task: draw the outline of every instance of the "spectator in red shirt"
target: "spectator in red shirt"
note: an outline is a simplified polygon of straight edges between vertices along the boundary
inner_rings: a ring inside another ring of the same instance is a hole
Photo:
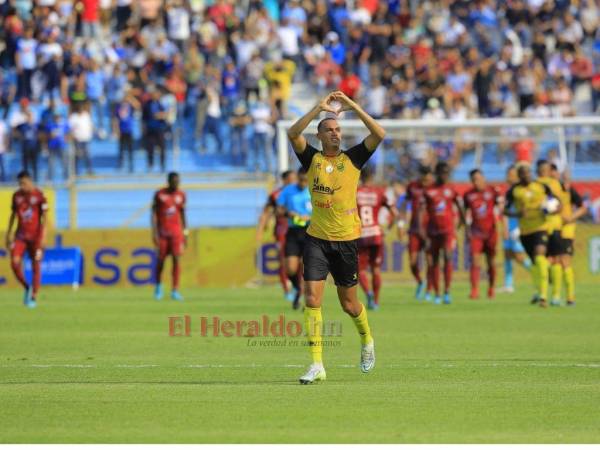
[[[346,70],[343,70],[342,78],[339,85],[338,90],[342,91],[345,94],[350,98],[354,100],[357,96],[360,90],[361,86],[361,82],[359,77],[354,73],[350,72]]]

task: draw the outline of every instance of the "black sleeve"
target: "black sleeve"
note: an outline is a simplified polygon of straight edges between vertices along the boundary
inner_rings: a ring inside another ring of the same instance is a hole
[[[506,192],[505,197],[505,209],[508,210],[512,204],[514,200],[513,193],[513,188],[515,187],[510,187],[508,191]]]
[[[552,191],[549,187],[548,185],[541,183],[544,188],[545,194],[550,197],[555,197]]]
[[[570,189],[570,193],[571,203],[577,207],[578,208],[580,208],[583,204],[583,200],[582,198],[576,190],[572,187]]]
[[[357,169],[361,170],[373,153],[372,151],[369,151],[365,145],[363,140],[361,143],[347,150],[345,153],[349,158]]]
[[[315,154],[319,151],[308,143],[302,153],[295,153],[301,164],[303,168],[307,171],[309,170],[312,160]]]

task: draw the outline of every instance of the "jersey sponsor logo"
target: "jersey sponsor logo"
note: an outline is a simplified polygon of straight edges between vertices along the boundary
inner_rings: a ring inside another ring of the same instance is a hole
[[[332,208],[333,204],[332,202],[328,200],[324,202],[318,201],[319,200],[315,201],[315,206],[319,208],[327,209]]]
[[[33,216],[33,209],[30,207],[28,207],[28,208],[22,211],[20,215],[21,219],[24,221],[28,221],[32,220]]]
[[[169,216],[168,217],[175,215],[176,211],[176,207],[174,206],[169,206],[165,211],[165,216]]]
[[[482,217],[486,215],[487,211],[487,205],[484,203],[483,203],[476,209],[478,217]]]
[[[341,187],[334,188],[326,185],[320,182],[318,177],[316,177],[313,181],[312,193],[313,192],[315,192],[329,195],[333,195],[336,191],[340,189]]]
[[[446,204],[445,200],[443,200],[435,204],[435,211],[436,213],[440,213],[444,212],[446,208]]]

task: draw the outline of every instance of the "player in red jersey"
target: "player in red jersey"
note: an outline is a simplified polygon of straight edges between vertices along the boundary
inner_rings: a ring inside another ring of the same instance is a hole
[[[427,280],[426,287],[420,273],[419,260],[420,255],[425,251],[425,242],[421,236],[420,232],[419,215],[420,206],[423,201],[423,194],[425,189],[434,183],[434,177],[431,168],[423,165],[419,170],[420,175],[419,179],[411,182],[407,185],[405,196],[400,206],[400,219],[397,224],[398,228],[398,236],[400,240],[404,240],[405,234],[407,211],[407,206],[410,206],[410,215],[408,233],[408,248],[410,267],[412,273],[417,283],[417,287],[415,297],[419,300],[427,298],[432,287],[431,272],[430,268],[427,269]],[[426,210],[422,219],[426,222],[428,220]]]
[[[470,217],[470,225],[466,230],[466,236],[469,242],[471,263],[470,273],[471,285],[470,299],[479,299],[479,283],[481,263],[480,264],[481,253],[485,254],[488,272],[488,298],[493,299],[496,274],[495,265],[495,259],[497,243],[497,235],[496,222],[499,221],[496,214],[496,208],[499,204],[501,197],[499,189],[488,185],[482,172],[478,168],[470,171],[470,178],[473,186],[463,195],[463,201],[468,222]]]
[[[358,242],[359,254],[359,282],[367,297],[368,303],[368,309],[379,309],[379,296],[381,285],[381,265],[383,261],[383,231],[379,223],[379,212],[382,207],[388,208],[395,217],[397,213],[396,208],[391,206],[388,202],[384,188],[375,186],[373,182],[374,172],[369,168],[364,168],[361,174],[362,183],[357,192],[357,205],[361,223],[361,236]],[[369,288],[369,278],[367,272],[370,267],[372,275],[372,289]]]
[[[452,261],[453,253],[456,247],[456,218],[455,207],[460,217],[461,223],[464,223],[464,215],[457,192],[448,184],[450,173],[450,166],[445,162],[439,162],[435,167],[436,183],[424,190],[423,201],[420,208],[420,221],[421,237],[426,240],[428,263],[431,268],[432,283],[435,294],[434,304],[441,304],[439,280],[439,267],[440,251],[444,256],[444,304],[451,304],[450,290],[452,271]],[[423,219],[426,212],[428,217],[426,224]]]
[[[165,260],[168,255],[172,255],[172,286],[171,299],[179,301],[184,300],[179,291],[179,283],[181,267],[180,258],[185,248],[188,234],[185,216],[186,194],[179,189],[180,177],[178,173],[170,172],[167,178],[168,186],[157,191],[154,195],[151,218],[153,242],[157,249],[158,255],[155,276],[155,291],[154,296],[156,300],[161,300],[163,295],[161,278]]]
[[[274,190],[269,196],[259,219],[256,234],[256,241],[259,245],[262,244],[264,231],[271,217],[276,216],[276,223],[274,229],[274,233],[279,255],[279,267],[278,274],[284,293],[285,299],[291,302],[295,299],[296,295],[295,289],[290,285],[285,265],[285,256],[284,252],[287,229],[288,229],[288,220],[285,216],[277,215],[277,199],[282,189],[288,185],[297,183],[297,175],[295,171],[287,170],[281,174],[282,185]]]
[[[36,308],[36,300],[41,280],[41,263],[46,232],[46,216],[48,205],[42,191],[36,188],[30,175],[27,171],[22,171],[17,176],[19,188],[13,195],[11,211],[6,236],[6,246],[11,254],[11,267],[18,281],[25,288],[24,299],[24,305],[30,308]],[[32,286],[27,282],[24,276],[22,265],[22,258],[26,251],[32,263],[33,275]],[[12,230],[16,218],[18,222],[14,236]]]

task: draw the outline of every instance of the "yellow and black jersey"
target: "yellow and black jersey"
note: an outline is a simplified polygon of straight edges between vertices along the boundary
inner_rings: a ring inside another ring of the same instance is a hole
[[[563,185],[563,193],[561,198],[562,208],[561,213],[563,218],[569,218],[573,213],[573,209],[580,208],[583,204],[583,200],[577,191],[572,187],[565,189]],[[574,239],[575,237],[576,223],[569,223],[563,225],[561,232],[562,239]]]
[[[564,190],[562,184],[557,179],[549,177],[538,177],[537,181],[543,184],[549,188],[552,193],[552,195],[558,199],[562,202]],[[560,231],[562,227],[562,216],[560,212],[555,214],[551,214],[547,216],[548,226],[548,232],[551,233],[554,231]]]
[[[547,218],[543,211],[542,206],[544,201],[547,197],[552,195],[550,188],[544,184],[534,181],[526,185],[518,183],[512,186],[506,194],[506,204],[505,209],[509,211],[512,207],[522,215],[519,218],[519,226],[521,235],[526,235],[541,231],[548,231],[549,227]]]
[[[364,141],[359,144],[334,156],[326,156],[320,151],[308,144],[303,152],[296,154],[303,167],[307,171],[312,208],[312,216],[307,232],[310,236],[329,241],[347,241],[358,239],[361,234],[361,222],[358,214],[357,203],[357,190],[361,169],[373,153],[366,148]]]

